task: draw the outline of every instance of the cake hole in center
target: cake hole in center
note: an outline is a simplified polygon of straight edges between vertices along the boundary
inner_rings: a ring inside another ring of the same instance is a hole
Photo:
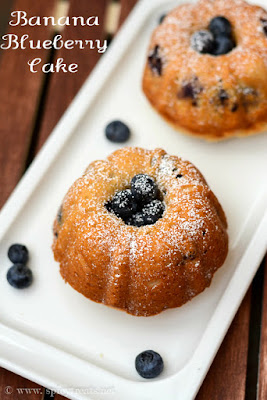
[[[151,225],[155,223],[162,217],[165,210],[165,206],[163,201],[164,197],[163,193],[159,189],[154,178],[146,174],[139,174],[134,176],[130,183],[130,187],[116,192],[112,199],[105,204],[107,210],[123,220],[128,225],[139,227],[147,225]]]
[[[234,37],[233,32],[232,26],[229,20],[223,16],[217,16],[211,20],[207,29],[204,29],[194,32],[191,37],[191,47],[199,53],[204,54],[209,54],[215,56],[225,55],[233,50],[236,46],[236,41]]]

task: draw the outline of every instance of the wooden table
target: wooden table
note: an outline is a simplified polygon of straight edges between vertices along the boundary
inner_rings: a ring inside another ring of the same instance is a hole
[[[54,51],[48,50],[3,50],[0,62],[0,90],[1,94],[0,113],[0,163],[1,167],[0,180],[0,206],[2,206],[68,106],[90,72],[101,56],[95,51],[65,50]],[[196,400],[234,400],[267,399],[267,275],[263,263],[237,314],[200,390]],[[54,0],[37,1],[31,0],[14,0],[13,9],[27,11],[28,15],[52,16],[59,7],[68,7],[67,11],[70,16],[80,16],[99,15],[101,25],[91,28],[66,26],[62,33],[65,39],[103,39],[117,32],[106,32],[111,29],[104,22],[111,4],[110,0],[69,0],[69,2]],[[2,368],[0,372],[0,399],[4,400],[53,398],[45,395],[45,390],[37,384],[29,381]],[[26,61],[35,57],[41,57],[44,62],[61,57],[68,63],[75,62],[79,64],[79,72],[75,74],[53,73],[55,74],[30,73]],[[8,30],[20,36],[26,33],[30,34],[31,38],[44,40],[56,34],[50,27],[26,27],[15,26]],[[120,7],[118,26],[123,22],[135,4],[137,0],[117,0],[115,6]],[[26,392],[22,395],[17,393],[16,388],[39,389]],[[6,386],[10,386],[14,389],[12,394],[5,393]],[[55,395],[56,400],[60,399],[60,395]]]

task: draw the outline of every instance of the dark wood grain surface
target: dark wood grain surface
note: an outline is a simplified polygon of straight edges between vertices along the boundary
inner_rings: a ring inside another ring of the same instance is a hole
[[[0,206],[2,206],[22,175],[26,167],[41,147],[97,62],[101,56],[97,51],[80,50],[76,48],[70,52],[66,50],[52,51],[42,50],[33,52],[28,50],[5,51],[2,55],[0,66],[0,92],[2,100],[0,106],[0,163],[1,167],[0,182]],[[247,376],[251,328],[250,324],[252,312],[251,307],[253,294],[250,288],[234,320],[197,396],[197,400],[252,400],[251,393],[256,393],[256,388],[249,392],[247,386]],[[67,26],[61,33],[65,39],[104,39],[107,33],[104,28],[104,22],[109,0],[100,0],[88,2],[88,0],[69,0],[69,15],[98,15],[100,20],[100,26],[91,28]],[[2,368],[0,372],[0,400],[35,399],[44,398],[44,388]],[[79,63],[79,73],[71,75],[62,73],[46,75],[41,73],[31,74],[25,65],[28,59],[39,56],[44,60],[54,61],[61,56],[67,63],[74,62]],[[265,275],[262,315],[259,322],[262,326],[260,347],[259,390],[259,400],[267,400],[267,368],[266,364],[267,348],[267,279]],[[16,0],[13,8],[26,10],[31,15],[53,15],[56,0],[37,1],[27,0]],[[121,0],[119,24],[121,25],[135,4],[137,0]],[[34,27],[30,29],[30,36],[43,40],[56,33],[50,31],[45,27]],[[42,394],[35,392],[19,394],[15,388],[40,388]],[[25,32],[23,27],[12,27],[12,32],[20,35]],[[5,393],[6,385],[13,388],[13,394]],[[63,399],[61,395],[55,395],[56,400]]]
[[[24,170],[30,145],[42,86],[44,78],[43,74],[32,74],[27,65],[27,61],[32,58],[37,57],[46,58],[48,50],[31,50],[27,49],[23,50],[18,49],[15,51],[11,49],[2,52],[0,68],[0,96],[1,100],[0,105],[0,136],[1,140],[0,155],[1,174],[0,175],[0,207],[4,203],[20,178]],[[24,10],[35,15],[53,15],[54,0],[47,0],[44,2],[38,2],[30,0],[17,0],[15,3],[15,10]],[[27,33],[34,39],[38,39],[45,40],[49,35],[48,27],[41,26],[27,27],[15,26],[17,27],[10,27],[10,32],[20,36]]]
[[[79,65],[79,69],[75,76],[69,76],[70,74],[59,73],[53,74],[50,80],[47,92],[47,96],[41,123],[37,147],[39,149],[47,138],[58,121],[75,96],[82,85],[101,56],[96,50],[81,50],[77,47],[70,51],[64,48],[54,53],[53,59],[61,57],[68,63],[74,62]],[[62,34],[65,40],[72,39],[99,39],[103,40],[105,38],[104,25],[105,11],[109,0],[99,0],[88,3],[88,0],[70,0],[69,16],[86,15],[96,15],[99,17],[100,25],[95,27],[79,26],[75,27],[71,25],[66,27]]]
[[[211,368],[196,398],[198,400],[206,400],[210,399],[215,400],[224,400],[245,399],[246,383],[247,355],[249,331],[250,304],[251,300],[251,289],[247,294],[219,350]]]
[[[39,385],[11,372],[1,368],[0,371],[0,400],[41,400],[43,397],[43,388]]]
[[[259,377],[258,396],[258,400],[267,400],[267,272],[265,273],[264,282],[263,300],[262,309],[262,314],[261,329],[260,352],[259,358],[260,362],[259,369]],[[267,271],[267,258],[266,261],[265,271]]]
[[[0,96],[1,100],[0,105],[0,163],[1,167],[0,180],[0,207],[4,204],[21,177],[25,169],[26,164],[37,113],[44,77],[42,74],[31,74],[27,66],[27,61],[34,57],[32,51],[16,49],[18,50],[8,50],[2,51],[0,67]],[[4,369],[0,369],[0,399],[6,400],[29,399],[33,400],[40,399],[40,394],[30,393],[19,394],[16,390],[18,388],[35,388],[39,386]],[[32,15],[53,15],[55,0],[47,0],[41,3],[30,0],[18,0],[14,2],[14,10],[24,10]],[[33,39],[40,39],[45,40],[49,35],[47,27],[10,27],[9,31],[20,36],[25,33],[29,33]],[[48,55],[46,50],[35,50],[36,57],[41,57],[45,59]],[[5,392],[7,386],[12,387],[13,391],[11,395]]]

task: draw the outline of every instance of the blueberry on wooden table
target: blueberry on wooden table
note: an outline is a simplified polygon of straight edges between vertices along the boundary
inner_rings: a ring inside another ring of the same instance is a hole
[[[122,121],[116,120],[111,122],[106,126],[105,132],[107,139],[115,143],[121,143],[125,142],[129,139],[130,135],[130,130],[128,126],[124,123]]]
[[[28,260],[28,251],[27,247],[21,244],[14,244],[12,245],[11,245],[8,251],[8,257],[12,263],[17,264],[26,264]]]
[[[7,280],[9,284],[13,287],[17,289],[22,289],[26,288],[30,286],[33,280],[32,272],[28,267],[23,264],[18,263],[9,268],[9,269],[7,273]]]
[[[155,378],[160,375],[163,370],[164,366],[163,360],[161,356],[156,352],[152,350],[148,350],[141,353],[136,357],[135,364],[136,369],[139,375],[144,378],[149,379]]]

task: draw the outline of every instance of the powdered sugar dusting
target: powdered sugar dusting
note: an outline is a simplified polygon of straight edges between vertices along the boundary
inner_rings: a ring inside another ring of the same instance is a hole
[[[226,220],[219,217],[221,209],[212,196],[209,188],[198,170],[189,162],[177,157],[167,155],[164,151],[159,149],[152,151],[136,148],[124,148],[112,154],[107,161],[100,161],[93,163],[88,167],[84,176],[76,181],[64,199],[62,211],[62,223],[55,222],[55,229],[59,235],[54,242],[54,251],[56,259],[61,262],[61,272],[64,278],[78,290],[89,297],[102,302],[126,309],[133,314],[149,315],[175,304],[180,304],[202,290],[209,282],[216,269],[223,263],[227,250]],[[113,196],[116,191],[128,188],[133,176],[144,172],[154,178],[161,191],[165,206],[165,213],[155,224],[139,227],[129,226],[105,208],[105,203]],[[167,294],[170,290],[175,292],[175,303]],[[198,286],[192,283],[193,276],[197,276]],[[212,254],[212,262],[208,261]]]

